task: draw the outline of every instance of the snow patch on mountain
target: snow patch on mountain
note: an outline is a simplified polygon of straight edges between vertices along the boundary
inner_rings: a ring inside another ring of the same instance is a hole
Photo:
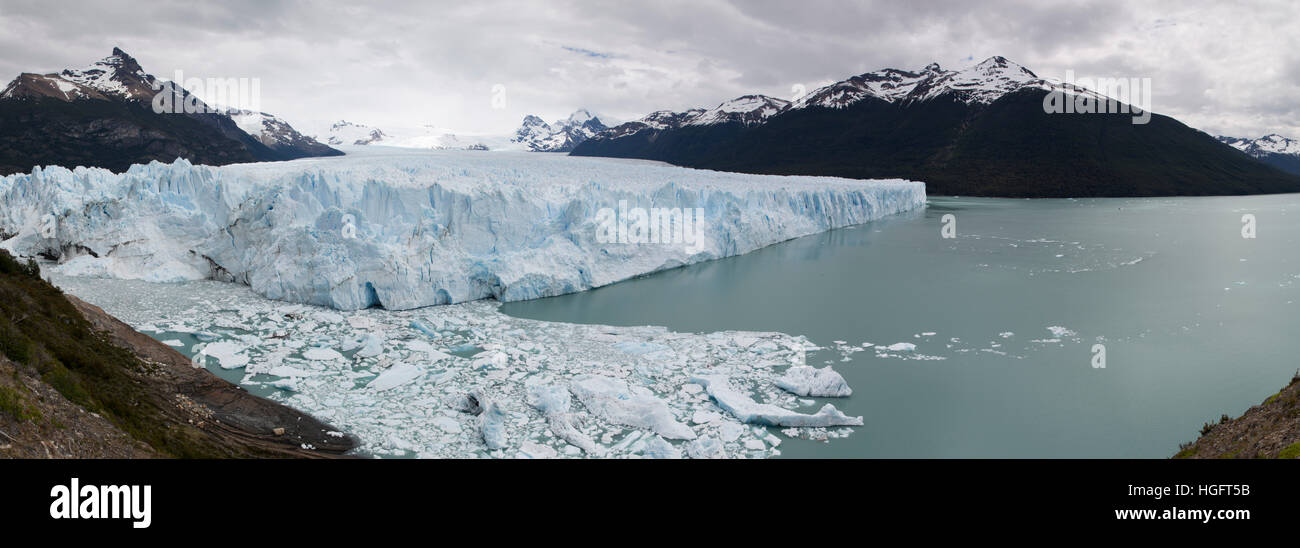
[[[759,124],[790,107],[791,102],[782,99],[761,95],[746,95],[723,103],[713,109],[695,114],[685,121],[682,125],[710,125],[733,122],[737,122],[746,125]]]

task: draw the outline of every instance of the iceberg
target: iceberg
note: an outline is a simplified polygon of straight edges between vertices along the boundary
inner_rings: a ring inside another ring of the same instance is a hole
[[[818,369],[808,366],[795,366],[789,368],[784,375],[774,381],[777,386],[798,396],[825,397],[846,397],[851,395],[852,391],[843,377],[828,366]]]
[[[863,424],[863,417],[849,417],[838,410],[831,404],[826,404],[815,414],[810,415],[799,413],[773,405],[758,403],[748,396],[730,387],[728,377],[721,375],[704,375],[692,377],[691,381],[702,386],[718,405],[744,423],[766,426],[809,427],[850,426],[859,426]]]
[[[424,370],[417,366],[400,362],[393,365],[383,372],[370,382],[367,386],[378,391],[386,391],[414,381],[424,374]]]
[[[568,388],[547,379],[531,378],[525,383],[528,404],[537,409],[546,417],[550,430],[557,436],[591,456],[601,456],[605,454],[604,449],[588,436],[577,429],[574,425],[571,412],[571,397]]]
[[[514,301],[582,291],[656,271],[744,253],[787,240],[925,207],[925,184],[900,180],[866,181],[824,177],[750,175],[590,158],[503,152],[430,151],[422,154],[376,152],[340,157],[214,167],[192,165],[184,160],[133,166],[122,174],[96,168],[46,167],[0,179],[0,246],[22,256],[57,256],[64,275],[170,282],[210,279],[246,284],[263,297],[351,311],[374,307],[398,310],[492,298]],[[692,211],[698,238],[689,245],[669,243],[625,243],[602,236],[601,212],[634,210]]]
[[[677,421],[666,403],[643,387],[631,386],[619,379],[596,375],[585,375],[575,380],[570,386],[571,390],[592,413],[612,423],[650,430],[668,439],[691,440],[696,438],[696,434],[687,426]]]
[[[492,450],[503,449],[507,447],[507,438],[505,429],[506,413],[495,400],[489,398],[481,392],[476,392],[473,396],[474,401],[477,401],[481,409],[478,417],[481,434],[487,447]]]

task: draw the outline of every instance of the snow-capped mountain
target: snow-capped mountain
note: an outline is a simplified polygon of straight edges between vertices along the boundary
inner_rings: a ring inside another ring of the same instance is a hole
[[[136,60],[118,48],[114,48],[111,55],[83,69],[67,69],[58,73],[44,74],[23,73],[9,84],[0,95],[0,99],[10,99],[48,97],[69,101],[81,99],[150,101],[156,93],[154,87],[158,80],[143,70]]]
[[[295,131],[289,124],[269,114],[213,108],[174,82],[157,78],[146,72],[134,58],[116,47],[111,55],[82,69],[70,69],[48,74],[22,73],[0,91],[0,169],[0,173],[26,172],[38,165],[84,166],[123,170],[133,164],[158,160],[171,162],[179,157],[198,163],[218,165],[342,154]],[[178,111],[157,112],[154,103],[155,98],[167,99],[162,103],[176,106]]]
[[[240,129],[273,150],[279,151],[309,153],[308,156],[323,156],[330,155],[330,147],[297,131],[287,122],[271,114],[238,109],[228,109],[224,113],[231,118]]]
[[[516,150],[522,147],[510,142],[511,137],[507,135],[463,133],[429,124],[417,127],[378,127],[341,120],[313,132],[315,138],[335,146],[379,146],[433,150]]]
[[[1041,78],[1028,69],[1001,56],[995,56],[969,68],[956,71],[944,70],[935,62],[917,71],[888,68],[862,74],[818,88],[792,101],[761,95],[746,95],[725,102],[711,109],[693,109],[682,112],[657,111],[637,120],[618,126],[603,134],[602,138],[625,136],[646,129],[660,130],[685,126],[703,126],[737,122],[747,126],[761,124],[776,115],[813,106],[836,109],[845,108],[869,97],[892,103],[904,103],[931,100],[941,96],[947,96],[967,104],[989,104],[1008,93],[1026,88],[1055,89],[1061,84]]]
[[[569,152],[579,144],[597,134],[608,129],[606,125],[585,109],[579,109],[565,119],[549,124],[539,117],[531,115],[526,116],[511,141],[519,144],[528,150],[543,152]]]
[[[1285,171],[1292,173],[1300,174],[1300,140],[1288,138],[1274,133],[1255,139],[1218,136],[1219,140],[1249,155]]]
[[[326,135],[315,135],[317,139],[325,142],[330,145],[366,145],[380,143],[389,137],[382,130],[364,125],[351,123],[345,120],[341,120],[330,126]]]
[[[746,95],[741,97],[725,102],[712,109],[692,115],[683,123],[697,125],[709,125],[732,122],[738,122],[744,125],[759,124],[790,107],[791,102],[782,99],[761,95]]]
[[[1275,134],[1270,134],[1256,139],[1227,137],[1228,136],[1218,136],[1219,140],[1255,157],[1262,157],[1268,154],[1281,154],[1300,155],[1300,140],[1292,139]]]
[[[845,176],[859,178],[901,178],[925,181],[933,194],[1039,197],[1185,195],[1239,194],[1300,191],[1300,179],[1252,161],[1204,134],[1167,117],[1145,113],[1141,123],[1132,112],[1097,113],[1092,106],[1111,99],[1096,91],[1041,77],[1004,57],[994,56],[962,70],[946,70],[934,63],[918,70],[883,69],[865,73],[813,90],[791,102],[759,95],[744,95],[708,110],[658,111],[595,135],[575,148],[573,155],[649,159],[698,168],[756,173]],[[1081,110],[1051,110],[1046,104],[1074,100]],[[1184,165],[1186,173],[1150,168],[1163,165]],[[1123,157],[1127,163],[1105,160]]]

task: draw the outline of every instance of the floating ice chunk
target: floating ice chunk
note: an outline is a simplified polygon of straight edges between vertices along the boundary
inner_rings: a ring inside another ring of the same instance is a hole
[[[432,338],[438,338],[440,335],[436,331],[419,321],[410,321],[410,327],[419,331]]]
[[[718,439],[711,436],[702,436],[699,438],[687,443],[686,447],[687,455],[693,459],[725,459],[726,455],[725,450],[722,444]]]
[[[298,391],[298,384],[299,380],[296,378],[285,378],[275,380],[268,383],[273,387],[284,390],[294,392]]]
[[[888,346],[883,348],[890,351],[899,351],[910,352],[916,350],[916,345],[911,343],[904,342],[900,342]]]
[[[266,374],[281,377],[306,377],[316,375],[317,372],[294,367],[281,365],[272,368],[266,371]]]
[[[786,426],[809,427],[863,425],[863,417],[850,417],[837,410],[832,404],[826,404],[815,414],[809,415],[795,412],[774,405],[758,403],[748,396],[730,387],[728,377],[721,375],[704,375],[693,377],[691,381],[701,384],[718,405],[744,423],[768,426]]]
[[[483,352],[474,356],[473,360],[470,365],[474,370],[489,369],[499,369],[504,368],[508,361],[508,355],[503,352],[495,350]]]
[[[341,360],[344,356],[337,351],[330,348],[314,347],[307,350],[302,353],[303,358],[314,361],[324,361]]]
[[[427,359],[432,363],[451,357],[449,354],[443,353],[427,342],[418,340],[412,340],[407,343],[407,348],[415,352],[421,352],[427,355]]]
[[[432,420],[433,424],[443,431],[452,434],[459,434],[462,430],[459,423],[453,418],[444,416],[440,416]]]
[[[548,459],[555,458],[559,455],[554,448],[536,443],[532,441],[526,441],[521,444],[519,452],[517,458],[535,459]]]
[[[644,387],[630,386],[622,380],[598,375],[583,375],[570,384],[570,389],[592,413],[611,423],[651,430],[669,439],[695,439],[696,435],[690,428],[676,420],[667,404]]]
[[[244,345],[230,341],[220,341],[209,344],[203,348],[200,355],[206,355],[218,359],[221,367],[225,369],[232,369],[241,368],[247,365],[250,360],[249,356],[243,353],[245,349]]]
[[[722,416],[715,412],[704,409],[698,409],[692,414],[691,422],[695,424],[709,424],[721,420]],[[700,385],[692,385],[696,387]]]
[[[1059,338],[1072,337],[1076,335],[1076,332],[1064,327],[1058,326],[1050,326],[1046,328],[1052,333],[1054,337]]]
[[[1006,339],[1010,338],[1014,336],[1014,332],[1008,331],[1004,332],[999,333],[999,337]]]
[[[185,344],[179,340],[175,339],[170,339],[163,341],[162,340],[163,344],[174,347],[181,347]]]
[[[775,384],[785,390],[800,396],[823,397],[846,397],[851,395],[852,391],[843,377],[828,366],[820,369],[807,366],[795,366],[789,368],[782,377],[776,379]]]
[[[423,368],[410,364],[402,362],[397,362],[370,382],[366,387],[381,391],[388,390],[409,383],[420,377],[424,372]]]
[[[680,459],[681,455],[680,451],[670,443],[656,434],[646,441],[640,453],[647,458],[660,459]]]
[[[361,349],[354,355],[363,358],[367,358],[379,356],[383,351],[383,346],[385,341],[383,335],[378,333],[373,333],[366,336],[361,343]]]
[[[529,405],[539,410],[544,415],[569,413],[571,406],[571,397],[568,388],[554,383],[548,379],[534,377],[525,382],[525,386]]]
[[[614,345],[615,348],[623,352],[634,355],[643,355],[668,350],[668,347],[660,344],[643,341],[622,341]]]
[[[482,410],[479,416],[479,424],[481,433],[485,443],[489,449],[501,449],[505,447],[507,442],[505,429],[506,413],[494,400],[488,398],[480,392],[475,394],[474,398],[479,404]]]
[[[743,434],[744,428],[741,424],[729,421],[724,423],[719,429],[719,435],[722,441],[727,442],[734,442]]]

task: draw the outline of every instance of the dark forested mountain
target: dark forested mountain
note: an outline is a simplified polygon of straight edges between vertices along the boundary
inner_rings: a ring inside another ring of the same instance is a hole
[[[791,102],[760,96],[744,96],[711,110],[696,109],[680,113],[661,111],[604,131],[574,148],[575,155],[641,158],[700,168],[753,173],[823,175],[857,178],[904,178],[926,182],[930,194],[1034,197],[1204,195],[1300,192],[1300,178],[1259,162],[1208,135],[1165,116],[1153,114],[1147,124],[1135,124],[1133,113],[1048,114],[1043,105],[1048,93],[1105,100],[1095,93],[1048,81],[1003,57],[994,57],[963,71],[947,71],[934,64],[917,71],[884,69],[825,86]]]

